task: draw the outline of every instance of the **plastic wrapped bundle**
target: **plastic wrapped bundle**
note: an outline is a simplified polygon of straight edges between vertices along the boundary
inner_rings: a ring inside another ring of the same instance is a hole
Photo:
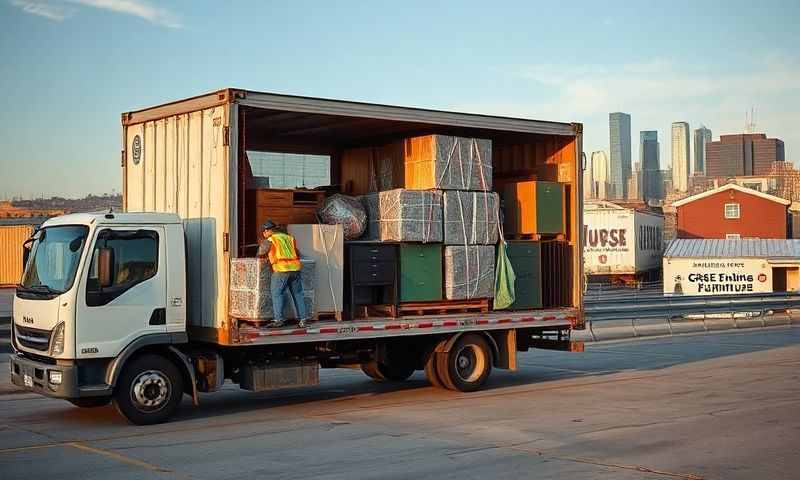
[[[422,242],[442,242],[442,193],[437,191],[423,191],[400,189],[395,189],[378,193],[365,195],[362,199],[368,215],[367,238],[372,240],[389,241]]]
[[[343,227],[345,240],[352,240],[361,237],[366,229],[367,215],[362,203],[356,198],[339,194],[335,194],[325,200],[323,207],[318,212],[319,216],[323,223],[333,225],[342,225]]]
[[[446,246],[444,253],[444,279],[445,297],[449,300],[492,298],[494,294],[495,271],[495,246]]]
[[[430,135],[405,140],[404,156],[405,170],[405,187],[423,190],[429,189],[492,191],[492,140],[441,135]]]
[[[267,260],[258,258],[237,258],[231,260],[230,291],[229,307],[230,315],[238,318],[264,320],[273,319],[273,314],[270,283],[271,279],[271,269]],[[301,279],[304,291],[304,299],[307,310],[311,316],[316,315],[315,292],[315,262],[301,257]],[[284,317],[288,319],[295,319],[296,315],[291,301],[287,298],[284,309]]]
[[[480,192],[446,191],[443,196],[444,200],[444,243],[448,245],[494,245],[498,242],[499,194],[492,192]]]

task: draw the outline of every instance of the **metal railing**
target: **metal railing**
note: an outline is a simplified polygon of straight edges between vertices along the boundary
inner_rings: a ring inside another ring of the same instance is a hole
[[[714,296],[665,296],[661,293],[648,292],[642,295],[615,296],[606,294],[585,303],[585,312],[588,319],[594,322],[610,320],[658,318],[673,318],[688,315],[698,315],[719,313],[760,312],[800,308],[800,292]]]

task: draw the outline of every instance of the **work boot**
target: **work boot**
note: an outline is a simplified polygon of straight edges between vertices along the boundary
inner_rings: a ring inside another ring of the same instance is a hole
[[[309,322],[311,321],[306,319],[302,319],[298,321],[298,327],[301,328],[305,328],[309,326],[311,322]]]
[[[272,320],[267,326],[271,328],[279,328],[284,326],[285,322],[282,320]]]

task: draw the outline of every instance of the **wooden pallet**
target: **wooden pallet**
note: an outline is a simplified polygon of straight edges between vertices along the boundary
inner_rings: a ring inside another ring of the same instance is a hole
[[[401,316],[406,315],[414,315],[419,316],[443,314],[466,313],[488,313],[490,309],[490,301],[487,297],[483,299],[463,300],[449,300],[426,302],[407,302],[399,304],[399,312]]]
[[[343,321],[343,315],[341,311],[337,312],[318,312],[314,317],[314,321],[327,321],[334,320],[338,322]]]
[[[556,234],[549,234],[527,233],[506,233],[505,236],[506,240],[529,240],[534,241],[553,240],[562,241],[566,240],[566,236],[562,233]]]

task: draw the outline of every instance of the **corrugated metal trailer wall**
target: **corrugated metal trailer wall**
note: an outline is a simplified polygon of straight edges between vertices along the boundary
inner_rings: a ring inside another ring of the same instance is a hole
[[[23,270],[22,256],[23,258],[23,244],[30,236],[34,230],[34,226],[24,225],[10,225],[6,226],[0,226],[0,286],[16,285],[20,281]]]
[[[125,150],[123,159],[125,212],[157,212],[176,213],[183,219],[186,231],[187,255],[187,300],[188,322],[191,326],[218,328],[227,320],[229,253],[229,164],[231,160],[229,143],[230,104],[224,103],[218,106],[184,113],[178,113],[140,123],[125,125],[123,130]]]

